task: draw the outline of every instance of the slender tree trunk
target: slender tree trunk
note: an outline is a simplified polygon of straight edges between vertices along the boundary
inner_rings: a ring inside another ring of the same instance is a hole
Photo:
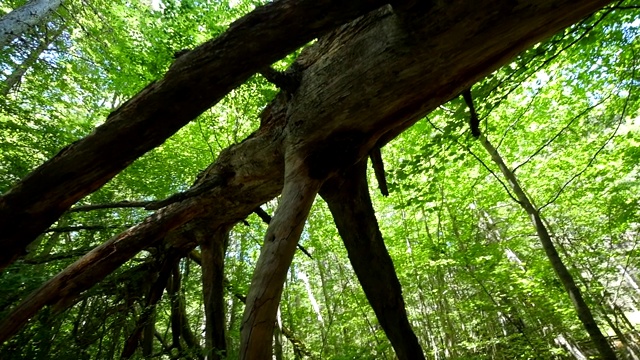
[[[221,226],[210,234],[205,234],[200,238],[202,277],[203,291],[205,314],[205,354],[207,360],[213,359],[218,360],[225,359],[227,347],[225,335],[224,270],[224,260],[229,234],[229,226]]]
[[[321,175],[334,161],[350,167],[366,156],[376,143],[390,140],[424,115],[511,59],[518,53],[607,4],[610,0],[525,0],[516,7],[511,0],[479,0],[473,1],[432,2],[434,9],[416,13],[410,24],[405,24],[387,7],[349,24],[305,50],[297,62],[303,69],[302,81],[295,95],[282,94],[264,110],[260,129],[244,141],[225,150],[207,170],[205,176],[173,204],[166,206],[143,222],[104,243],[68,267],[31,294],[0,323],[0,342],[13,335],[45,305],[53,305],[58,309],[98,282],[143,249],[166,238],[167,246],[187,246],[180,234],[187,233],[202,220],[214,225],[234,223],[282,191],[286,146],[293,146],[301,152],[296,154],[314,163],[313,175]],[[337,18],[312,21],[327,13],[326,1],[306,1],[280,0],[235,23],[225,35],[179,58],[164,79],[150,86],[114,113],[104,125],[33,172],[0,199],[0,267],[12,262],[22,248],[75,201],[100,186],[136,157],[158,144],[178,127],[259,68],[287,52],[285,47],[298,45],[337,22]],[[333,5],[353,10],[362,3],[358,1],[334,1]],[[260,36],[262,29],[274,30],[266,39]],[[285,44],[278,43],[292,35],[296,37]],[[355,13],[337,15],[343,19]],[[307,26],[291,24],[315,22]],[[270,23],[269,16],[278,18]]]
[[[20,83],[25,73],[33,66],[40,56],[58,37],[64,29],[64,26],[60,26],[51,32],[46,34],[45,38],[41,41],[35,49],[29,53],[28,57],[21,63],[17,65],[13,71],[6,79],[4,83],[4,87],[0,90],[0,96],[6,97],[9,93],[12,90]]]
[[[32,0],[21,7],[14,10],[0,18],[0,49],[9,44],[13,40],[21,35],[35,25],[42,23],[44,19],[61,5],[62,0]]]
[[[277,312],[277,319],[274,330],[274,356],[275,360],[284,360],[283,355],[282,332],[282,322],[280,312],[280,306]]]
[[[425,359],[423,351],[412,329],[406,313],[401,286],[396,274],[392,260],[388,253],[379,229],[370,197],[366,176],[366,161],[362,161],[347,171],[326,182],[320,193],[328,205],[348,253],[349,259],[367,297],[381,325],[394,348],[399,360]]]
[[[521,206],[531,218],[532,223],[536,230],[538,237],[555,273],[568,294],[572,302],[580,320],[602,358],[606,360],[615,360],[617,358],[606,338],[601,331],[572,276],[560,257],[537,208],[533,205],[520,185],[514,173],[509,169],[496,149],[483,134],[480,139],[482,145],[490,155],[492,159],[498,166],[514,192]]]

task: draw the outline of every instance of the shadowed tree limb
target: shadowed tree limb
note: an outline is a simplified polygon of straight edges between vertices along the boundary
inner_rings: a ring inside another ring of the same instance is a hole
[[[410,360],[425,359],[423,351],[412,329],[407,316],[400,283],[397,277],[393,263],[388,253],[379,229],[370,197],[366,177],[366,161],[362,161],[349,169],[331,178],[322,186],[320,194],[327,203],[346,248],[350,261],[369,302],[400,360]]]
[[[287,71],[283,72],[278,71],[270,67],[266,67],[260,71],[260,74],[268,81],[275,85],[280,89],[285,91],[289,94],[293,94],[298,88],[300,84],[301,78],[301,72],[295,68],[291,68]]]
[[[465,102],[470,112],[469,124],[472,134],[475,139],[479,138],[481,133],[480,130],[480,121],[475,109],[475,108],[471,92],[471,88],[465,90],[462,94]]]
[[[68,212],[83,212],[96,210],[103,209],[128,208],[143,208],[154,202],[152,201],[123,201],[121,202],[97,204],[82,205],[71,208]]]
[[[380,191],[383,196],[388,196],[389,194],[386,178],[383,160],[382,158],[380,146],[376,145],[372,149],[369,154],[374,172]]]

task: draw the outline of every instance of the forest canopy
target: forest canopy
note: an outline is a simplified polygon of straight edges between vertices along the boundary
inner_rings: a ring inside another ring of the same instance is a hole
[[[166,0],[120,1],[88,0],[50,1],[0,0],[0,270],[0,359],[102,359],[125,358],[204,359],[640,359],[640,177],[640,8],[634,0],[418,1],[241,0],[225,1]]]

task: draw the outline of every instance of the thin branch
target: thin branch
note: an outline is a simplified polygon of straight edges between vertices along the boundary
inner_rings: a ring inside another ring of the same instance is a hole
[[[41,255],[30,258],[25,258],[21,261],[26,264],[32,264],[34,265],[46,263],[58,260],[62,260],[76,257],[81,256],[85,254],[95,247],[86,247],[82,248],[74,249],[70,251],[61,253],[56,253],[48,255]]]
[[[631,5],[627,6],[613,6],[612,9],[619,10],[633,10],[640,9],[640,6],[636,5]]]
[[[485,164],[483,160],[478,157],[471,149],[458,141],[458,139],[455,139],[455,142],[464,149],[470,154],[490,173],[503,187],[507,193],[516,203],[521,203],[513,195],[510,191],[506,184],[498,177],[494,171]],[[431,121],[427,116],[425,118],[433,128],[442,133],[444,133],[444,131],[434,124]]]
[[[69,210],[69,212],[84,212],[103,209],[128,208],[144,208],[155,201],[123,201],[121,202],[108,203],[100,204],[93,204],[77,206]]]
[[[201,135],[203,139],[207,145],[209,149],[210,153],[212,157],[212,162],[215,161],[215,154],[212,147],[209,142],[206,138],[204,132],[202,128],[200,117],[198,117],[196,121]]]
[[[599,102],[585,109],[580,113],[572,118],[562,129],[549,139],[532,154],[523,162],[518,165],[512,170],[514,173],[521,167],[528,163],[544,149],[554,141],[566,130],[578,119],[582,117],[598,106],[602,104],[611,97],[611,93],[606,97],[605,97]]]
[[[260,207],[257,207],[254,211],[254,213],[260,217],[267,225],[271,222],[271,216],[265,211]],[[298,243],[297,245],[298,249],[304,253],[305,255],[311,259],[313,259],[312,255],[300,244]]]
[[[492,111],[496,107],[514,91],[521,86],[522,81],[526,80],[541,69],[545,67],[552,61],[568,49],[573,46],[585,37],[613,11],[613,8],[608,8],[603,14],[603,15],[590,26],[585,29],[584,32],[570,43],[546,59],[528,75],[505,93],[500,100],[496,102],[492,108],[488,110],[487,114],[485,116],[481,116],[480,120],[484,120]],[[516,75],[517,72],[513,72],[504,79],[491,90],[488,92],[491,93],[512,77]],[[588,18],[580,22],[578,26],[586,22]],[[529,64],[535,59],[535,55],[530,61]],[[621,0],[617,3],[619,4],[623,1]]]
[[[595,160],[599,154],[611,141],[616,135],[624,120],[626,113],[629,101],[633,87],[632,87],[629,92],[624,104],[622,113],[621,113],[619,121],[616,127],[613,132],[597,151],[594,154],[590,159],[586,166],[580,171],[570,178],[559,190],[553,198],[539,208],[539,212],[540,211],[552,203],[555,202],[569,184],[573,182],[577,178],[583,174],[592,164]]]
[[[533,105],[536,99],[541,92],[541,88],[539,88],[536,92],[531,98],[527,105],[520,115],[513,121],[509,125],[505,130],[502,135],[502,137],[496,146],[496,149],[500,149],[500,148],[511,128],[513,128],[524,116],[531,108]],[[487,116],[489,115],[488,113]]]
[[[93,231],[114,229],[127,228],[135,226],[131,224],[126,224],[124,225],[89,225],[75,226],[57,227],[53,227],[46,230],[45,229],[45,233],[49,233],[53,232],[60,233],[65,232],[88,231]]]

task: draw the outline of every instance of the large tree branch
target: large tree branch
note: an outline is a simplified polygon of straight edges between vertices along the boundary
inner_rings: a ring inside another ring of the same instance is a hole
[[[224,286],[224,260],[229,238],[229,234],[230,226],[222,226],[212,231],[203,231],[196,233],[200,238],[202,279],[204,305],[205,311],[205,354],[207,359],[219,360],[226,359],[225,317]]]
[[[346,168],[360,161],[379,140],[389,140],[433,109],[452,98],[520,52],[605,5],[609,0],[521,0],[516,7],[510,0],[483,0],[474,2],[443,2],[425,14],[416,14],[411,31],[389,10],[375,12],[334,32],[303,52],[298,61],[306,65],[299,89],[291,96],[279,96],[263,113],[260,129],[247,140],[224,151],[194,187],[207,186],[208,181],[226,180],[204,192],[164,208],[152,215],[144,222],[111,239],[71,265],[32,294],[0,324],[0,341],[14,333],[44,305],[66,302],[92,286],[144,248],[166,237],[170,232],[185,233],[199,224],[194,219],[209,221],[209,226],[233,223],[242,220],[258,206],[271,199],[281,191],[284,175],[285,151],[307,161],[310,167],[309,178],[319,179],[340,167]]]
[[[362,15],[384,4],[383,0],[280,0],[258,8],[232,24],[224,34],[179,57],[161,80],[152,83],[110,115],[106,122],[85,138],[70,145],[31,173],[0,198],[0,245],[3,249],[0,255],[0,269],[4,268],[24,252],[25,247],[79,199],[99,188],[141,155],[161,144],[183,126],[216,103],[231,90],[245,81],[256,72],[338,25]]]
[[[398,359],[402,360],[425,359],[423,351],[409,322],[405,308],[401,286],[396,274],[392,260],[388,253],[378,226],[368,189],[366,175],[366,159],[355,166],[327,181],[323,186],[320,193],[327,203],[348,253],[349,259],[367,297],[380,323],[396,352]]]

